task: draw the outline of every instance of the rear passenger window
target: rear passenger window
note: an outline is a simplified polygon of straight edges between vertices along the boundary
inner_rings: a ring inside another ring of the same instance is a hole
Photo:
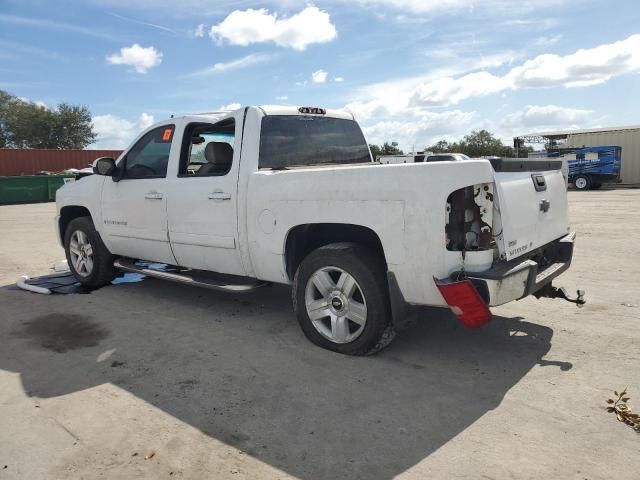
[[[179,176],[224,176],[231,170],[233,160],[235,137],[235,120],[232,118],[223,120],[215,124],[199,123],[193,123],[187,126],[184,136],[181,154]]]
[[[132,179],[151,178],[165,178],[166,174],[175,125],[167,125],[152,130],[143,136],[131,149],[127,154],[124,160],[124,173],[122,178]]]

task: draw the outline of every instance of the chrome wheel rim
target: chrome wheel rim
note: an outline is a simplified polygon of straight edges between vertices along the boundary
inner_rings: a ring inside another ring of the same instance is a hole
[[[82,230],[75,230],[72,234],[70,238],[69,250],[71,262],[77,274],[83,277],[89,276],[93,270],[94,263],[92,246],[86,234]]]
[[[582,178],[578,178],[577,180],[576,178],[575,184],[576,188],[580,189],[584,189],[586,187],[586,183],[587,185],[586,179]]]
[[[339,267],[328,266],[320,269],[310,276],[305,289],[305,303],[308,316],[315,329],[325,338],[332,342],[342,344],[352,342],[362,334],[367,321],[367,307],[365,298],[361,288],[353,276]]]

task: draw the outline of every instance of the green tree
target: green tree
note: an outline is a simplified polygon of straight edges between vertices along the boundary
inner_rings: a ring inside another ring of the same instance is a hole
[[[425,150],[435,153],[454,153],[459,152],[459,148],[457,143],[451,143],[446,140],[441,140],[432,145]]]
[[[378,158],[378,157],[382,155],[382,150],[380,146],[373,144],[369,144],[370,149],[372,156],[374,160]]]
[[[488,131],[484,130],[474,130],[469,134],[464,136],[463,139],[457,142],[449,142],[445,140],[441,140],[430,146],[425,149],[435,153],[462,153],[470,157],[486,157],[490,156],[509,157],[515,157],[515,150],[510,146],[504,145],[501,140]],[[533,151],[532,147],[528,146],[519,150],[519,157],[526,158],[529,152]]]
[[[460,144],[463,153],[471,157],[494,156],[504,156],[507,151],[505,146],[502,141],[486,130],[473,131],[464,137]]]
[[[386,142],[381,146],[371,144],[369,145],[373,158],[376,159],[380,156],[385,155],[402,155],[403,151],[397,147],[387,142]]]
[[[96,141],[96,135],[93,130],[91,114],[86,106],[74,105],[70,105],[66,103],[62,103],[57,106],[52,127],[52,143],[57,146],[49,148],[76,149],[81,149]]]
[[[91,115],[87,107],[62,103],[54,110],[34,103],[20,99],[0,89],[0,147],[11,148],[83,149],[97,139],[92,126]]]
[[[7,148],[9,141],[8,136],[8,132],[6,128],[6,117],[8,108],[11,100],[11,96],[6,92],[0,90],[0,148]]]

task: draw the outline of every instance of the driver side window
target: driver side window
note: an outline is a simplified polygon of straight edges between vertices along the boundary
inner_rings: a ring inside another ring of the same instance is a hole
[[[127,154],[123,162],[124,168],[122,178],[130,179],[153,178],[162,178],[166,177],[167,169],[175,125],[165,125],[149,132],[142,137],[132,148]]]

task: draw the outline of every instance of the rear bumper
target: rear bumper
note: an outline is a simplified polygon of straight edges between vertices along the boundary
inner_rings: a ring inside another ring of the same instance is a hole
[[[498,306],[514,300],[518,300],[538,291],[570,267],[576,234],[573,232],[541,248],[545,262],[543,266],[536,261],[516,259],[512,261],[496,265],[489,270],[477,273],[467,274],[467,278],[471,281],[484,301],[490,306]],[[460,276],[461,273],[454,273],[452,277]]]

